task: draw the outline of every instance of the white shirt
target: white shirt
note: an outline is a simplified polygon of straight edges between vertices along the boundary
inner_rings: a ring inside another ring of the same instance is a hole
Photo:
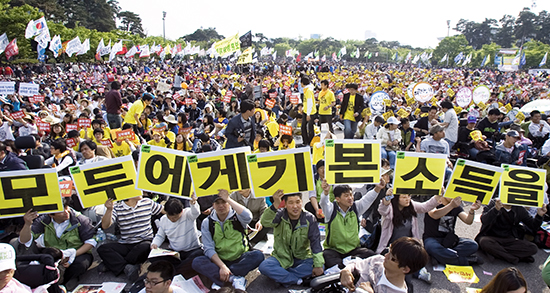
[[[380,127],[381,126],[375,127],[374,122],[369,124],[368,124],[365,129],[364,139],[376,139],[376,136]]]
[[[57,222],[52,220],[53,225],[55,229],[57,238],[60,238],[65,230],[66,230],[70,223],[70,219],[67,220],[61,223],[57,223]],[[41,248],[45,248],[46,246],[44,242],[44,234],[41,234],[36,240],[37,246]],[[90,238],[83,243],[88,244],[89,244],[95,247],[97,244],[96,240],[94,238]],[[31,235],[31,239],[27,242],[23,244],[27,247],[30,247],[32,243],[33,237],[32,232]]]
[[[444,119],[443,123],[448,123],[448,125],[445,129],[445,137],[449,140],[453,142],[457,142],[458,138],[458,119],[456,114],[454,110],[450,109],[445,112]]]
[[[550,133],[550,125],[545,121],[541,120],[538,124],[531,122],[529,126],[529,133],[535,137],[543,137],[547,134]],[[543,127],[542,131],[540,131],[541,124]]]
[[[186,292],[182,289],[173,285],[171,285],[170,288],[171,288],[173,293],[184,293]],[[143,288],[142,290],[137,293],[146,293],[146,288]]]

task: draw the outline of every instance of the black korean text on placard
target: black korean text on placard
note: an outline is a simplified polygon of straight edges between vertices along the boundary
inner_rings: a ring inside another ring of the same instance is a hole
[[[16,177],[4,177],[0,179],[3,191],[3,195],[6,200],[21,199],[22,203],[22,207],[14,208],[0,208],[0,214],[14,214],[25,213],[30,209],[40,212],[41,211],[46,211],[59,210],[58,204],[36,205],[33,202],[33,198],[40,197],[47,197],[48,193],[45,176],[42,174],[37,175],[33,175]],[[27,179],[31,178],[35,180],[36,186],[27,188],[14,188],[13,181],[21,179]]]
[[[543,188],[542,186],[528,183],[534,183],[540,180],[539,174],[535,172],[529,170],[517,169],[509,171],[508,175],[513,181],[503,181],[504,186],[508,187],[507,191],[508,197],[508,203],[517,205],[538,206],[538,194]]]
[[[491,191],[493,190],[493,186],[491,186],[492,179],[496,172],[490,170],[474,167],[475,166],[466,165],[461,173],[459,178],[453,180],[453,184],[457,185],[454,191],[475,197],[482,202],[484,202],[484,200],[487,195],[491,195]],[[474,173],[480,174],[486,176],[485,178]]]
[[[412,180],[416,177],[421,174],[429,180],[434,182],[440,178],[430,172],[426,164],[427,160],[426,158],[419,158],[418,163],[414,170],[400,177],[406,182]],[[414,188],[396,188],[396,194],[439,194],[441,190],[433,189],[429,189],[423,188],[423,184],[422,180],[416,180]]]
[[[235,163],[234,154],[225,155],[224,157],[226,169],[221,169],[221,161],[210,161],[197,163],[197,167],[200,169],[205,168],[210,168],[210,174],[205,182],[198,187],[205,190],[206,190],[213,184],[214,184],[220,175],[226,175],[230,186],[230,190],[241,189],[246,189],[250,188],[249,180],[247,170],[247,165],[246,158],[244,153],[239,153],[235,155],[237,159],[236,165]],[[239,173],[241,187],[239,187],[239,181],[237,175]]]
[[[277,183],[282,178],[285,173],[287,164],[287,159],[277,159],[270,161],[266,161],[258,163],[258,168],[262,168],[275,167],[273,174],[270,179],[263,183],[260,187],[267,190]],[[295,153],[294,156],[297,179],[299,191],[304,191],[308,190],[307,181],[307,176],[306,172],[305,165],[304,153]]]
[[[154,155],[147,159],[144,171],[145,176],[151,184],[159,185],[164,184],[170,175],[172,175],[172,180],[170,190],[171,193],[178,193],[183,196],[189,196],[191,193],[191,178],[189,168],[185,163],[185,172],[183,172],[184,161],[184,157],[180,156],[176,156],[174,162],[174,167],[170,169],[170,164],[166,158],[160,155]],[[153,173],[154,168],[157,163],[161,164],[160,174],[156,178]],[[180,188],[182,178],[183,176],[183,187],[180,194]]]
[[[372,144],[365,144],[359,147],[346,147],[342,144],[335,144],[335,161],[337,164],[329,166],[328,165],[329,171],[352,171],[361,170],[365,171],[370,170],[377,170],[377,165],[373,163],[372,150]],[[344,177],[344,172],[337,172],[335,175],[335,182],[338,183],[354,182],[361,183],[372,183],[376,179],[372,176],[350,177]],[[352,155],[354,154],[360,154],[363,156],[345,156],[348,155]],[[339,164],[337,163],[347,163],[347,165]],[[371,164],[364,164],[369,163]]]
[[[134,185],[134,181],[130,179],[118,182],[113,182],[116,181],[126,179],[127,177],[125,173],[122,164],[115,164],[107,166],[90,170],[83,171],[87,183],[91,188],[84,190],[85,195],[93,194],[101,192],[105,192],[108,198],[111,199],[116,200],[115,189],[131,185]],[[98,177],[103,173],[107,173],[116,170],[120,170],[123,171],[119,174],[102,177]],[[96,187],[91,187],[95,185],[101,185]]]

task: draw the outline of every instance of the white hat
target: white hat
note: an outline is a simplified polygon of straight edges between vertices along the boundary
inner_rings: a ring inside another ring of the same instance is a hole
[[[16,266],[15,262],[16,256],[15,249],[11,245],[3,243],[0,243],[0,272],[11,269],[16,269]]]
[[[400,123],[399,119],[398,121],[397,118],[393,117],[389,117],[391,118],[388,118],[387,122],[388,124],[392,124],[399,125]]]
[[[174,116],[175,115],[169,114],[171,115],[165,116],[163,117],[165,121],[173,124],[177,124],[178,123]]]

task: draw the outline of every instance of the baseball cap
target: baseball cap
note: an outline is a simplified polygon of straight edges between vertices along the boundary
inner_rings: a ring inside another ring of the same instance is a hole
[[[474,116],[469,116],[467,119],[467,123],[476,123],[477,121],[476,117]]]
[[[11,269],[16,269],[16,265],[15,263],[16,255],[15,250],[12,245],[1,243],[0,246],[0,272]]]
[[[441,131],[443,131],[446,129],[443,126],[439,125],[435,125],[430,128],[430,134],[432,134],[432,135]]]
[[[382,168],[381,169],[381,176],[391,172],[394,171],[390,168],[386,169]]]
[[[225,202],[226,202],[225,199],[219,196],[217,196],[214,201],[214,203],[220,200],[224,201]]]
[[[387,122],[388,124],[392,124],[399,125],[400,123],[399,119],[398,121],[397,118],[393,117],[389,117],[391,118],[388,118]]]
[[[520,137],[519,133],[515,130],[510,130],[505,134],[511,137],[519,138]]]

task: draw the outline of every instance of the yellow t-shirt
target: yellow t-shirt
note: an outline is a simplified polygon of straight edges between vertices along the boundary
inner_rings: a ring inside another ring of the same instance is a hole
[[[313,93],[310,89],[306,87],[304,90],[303,94],[304,98],[303,106],[304,110],[303,110],[306,115],[309,113],[309,115],[313,115],[317,113],[316,106],[315,98]]]
[[[175,133],[171,131],[167,131],[166,133],[165,131],[165,136],[169,138],[169,140],[173,143],[175,143],[176,139],[176,135]]]
[[[321,147],[318,148],[317,145],[319,143],[317,143],[313,145],[312,150],[313,148],[312,157],[312,164],[316,166],[317,162],[324,158],[324,151],[325,149],[324,142]]]
[[[343,119],[345,120],[356,121],[354,116],[355,110],[354,112],[355,95],[350,95],[350,97],[348,103],[347,108],[345,111],[345,113]]]
[[[155,140],[151,140],[146,143],[149,145],[154,146],[165,147],[166,149],[167,145],[164,140],[164,138],[161,138],[159,142],[157,143]]]
[[[90,126],[89,128],[82,128],[80,131],[80,138],[85,139],[85,136],[86,132],[84,131],[87,131],[87,139],[89,140],[93,138],[93,130]]]
[[[120,157],[128,155],[132,154],[131,153],[131,149],[129,145],[124,141],[123,141],[120,146],[115,142],[114,144],[113,142],[113,146],[112,150],[115,156],[116,157]]]
[[[137,114],[138,118],[140,116],[144,108],[144,105],[142,101],[140,100],[138,100],[131,106],[124,118],[124,122],[126,123],[133,124],[137,124],[137,122],[134,117],[134,114]]]
[[[327,91],[323,96],[319,96],[319,114],[322,115],[331,115],[332,113],[332,106],[331,108],[330,106],[334,101],[335,103],[335,98],[334,94],[331,90],[327,90]],[[323,110],[326,106],[329,106],[328,110]]]

